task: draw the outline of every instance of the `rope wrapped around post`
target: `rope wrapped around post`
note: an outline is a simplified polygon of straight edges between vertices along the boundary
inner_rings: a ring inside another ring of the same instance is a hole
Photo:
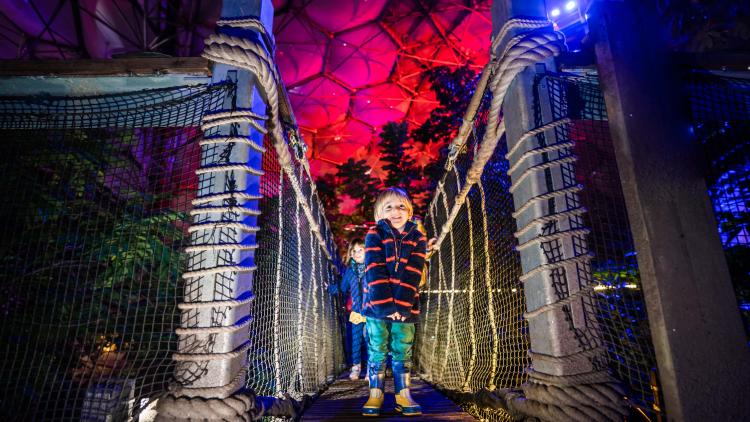
[[[328,243],[321,232],[318,219],[313,216],[312,208],[302,190],[299,179],[295,173],[291,156],[280,120],[280,109],[292,113],[287,103],[280,107],[280,94],[285,92],[273,57],[274,41],[258,18],[221,19],[216,25],[250,29],[259,33],[264,46],[250,40],[220,33],[211,35],[206,41],[203,56],[215,62],[247,70],[254,74],[267,107],[267,115],[263,116],[242,109],[226,110],[207,114],[202,123],[203,131],[218,126],[244,123],[262,134],[271,136],[278,160],[296,195],[296,199],[303,210],[311,230],[329,261],[333,259]],[[241,369],[229,384],[213,387],[195,387],[173,384],[169,393],[159,399],[157,421],[205,420],[250,421],[258,420],[264,416],[276,416],[298,418],[312,397],[305,395],[300,401],[288,396],[283,398],[267,397],[256,397],[253,392],[244,390],[245,369]],[[196,198],[190,215],[234,213],[241,215],[259,215],[258,208],[232,205],[242,201],[258,201],[261,197],[243,192],[228,190]],[[247,355],[249,342],[227,353],[174,353],[172,359],[178,362],[203,362],[236,358]],[[184,311],[199,309],[237,307],[250,303],[255,295],[250,294],[233,300],[218,300],[180,303],[177,308]],[[188,327],[175,329],[178,336],[235,332],[246,328],[252,319],[248,318],[230,326]],[[254,176],[263,176],[263,171],[244,164],[231,162],[218,165],[204,165],[196,171],[197,175],[220,172],[244,172]],[[256,233],[260,228],[237,222],[209,221],[190,225],[189,232],[227,228],[243,232]],[[183,274],[183,278],[189,279],[227,272],[255,272],[256,266],[224,265],[190,271]],[[266,150],[248,136],[207,136],[200,145],[225,144],[243,144],[263,154]],[[258,244],[247,245],[236,243],[191,244],[185,252],[255,250]],[[304,155],[304,146],[297,133],[293,148],[303,150],[302,156],[296,156],[309,175],[309,168]],[[217,205],[213,203],[227,201],[231,204]]]
[[[434,250],[437,250],[452,230],[452,226],[473,186],[479,182],[485,166],[505,132],[505,125],[499,116],[504,99],[510,85],[516,76],[527,67],[558,55],[565,48],[563,35],[552,30],[551,22],[539,19],[510,19],[492,41],[492,53],[502,50],[502,54],[495,55],[484,70],[477,89],[467,110],[458,134],[449,147],[449,155],[446,169],[450,170],[464,146],[486,86],[492,93],[487,129],[467,173],[465,182],[456,196],[445,223],[439,230]],[[475,403],[481,407],[505,410],[516,420],[569,421],[591,420],[604,422],[622,420],[629,412],[624,393],[618,382],[606,372],[599,371],[570,376],[558,376],[530,371],[528,380],[519,390],[503,389],[484,389],[474,393],[459,392],[442,388],[451,397],[459,401]],[[550,129],[571,123],[569,118],[562,118],[526,132],[506,156],[510,160],[518,151],[524,151],[511,165],[511,173],[519,168],[523,162],[534,156],[571,147],[571,143],[561,143],[527,150],[526,141]],[[533,220],[515,234],[520,237],[534,227],[562,218],[582,214],[586,209],[578,208]],[[521,213],[538,202],[581,190],[579,185],[532,197],[512,215],[516,219]],[[527,317],[560,308],[574,299],[590,293],[593,286],[587,286],[563,299],[545,306],[525,315]],[[587,263],[592,257],[587,254],[552,264],[544,264],[529,274],[578,263]],[[558,358],[529,352],[535,359],[568,359],[575,360],[602,353],[598,348]],[[576,161],[573,155],[556,162],[533,166],[515,183],[511,190],[532,173],[551,166]],[[585,234],[586,230],[571,230],[566,232],[547,235],[554,237]],[[540,243],[547,238],[543,237],[526,242],[522,247]],[[523,32],[506,40],[511,32],[520,28]],[[435,195],[431,208],[435,205],[440,195]],[[520,280],[528,278],[529,273]]]

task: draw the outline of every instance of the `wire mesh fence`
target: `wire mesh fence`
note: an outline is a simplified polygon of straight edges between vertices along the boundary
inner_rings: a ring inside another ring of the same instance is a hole
[[[261,191],[258,244],[256,255],[257,269],[254,282],[255,301],[251,312],[255,315],[250,330],[252,334],[249,358],[247,386],[262,395],[278,395],[288,394],[295,398],[318,392],[322,386],[343,370],[344,360],[342,333],[342,323],[340,319],[338,297],[328,293],[328,285],[335,282],[337,263],[330,260],[325,253],[326,248],[332,248],[333,242],[317,196],[313,191],[313,184],[302,162],[294,160],[294,176],[299,180],[303,196],[300,200],[310,204],[313,217],[321,229],[325,244],[321,245],[312,231],[297,194],[290,184],[290,175],[281,168],[270,140],[266,137],[263,161],[264,175],[261,180]]]
[[[0,125],[2,156],[0,167],[0,188],[7,202],[1,207],[0,288],[4,296],[0,334],[0,419],[5,420],[122,420],[137,413],[154,397],[165,391],[174,369],[171,359],[177,340],[173,330],[180,320],[176,305],[183,293],[179,280],[186,264],[181,249],[187,245],[190,201],[195,195],[200,154],[200,122],[204,113],[219,108],[231,84],[183,87],[95,97],[59,98],[46,97],[0,98]]]
[[[694,132],[698,141],[710,197],[712,201],[722,243],[737,297],[746,332],[750,338],[750,253],[750,72],[744,72],[732,78],[705,73],[694,72],[689,75],[687,87]]]

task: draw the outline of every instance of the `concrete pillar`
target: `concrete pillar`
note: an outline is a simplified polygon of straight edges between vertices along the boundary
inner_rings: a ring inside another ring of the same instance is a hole
[[[546,200],[534,200],[540,195],[571,188],[571,168],[557,164],[545,169],[529,172],[529,168],[561,159],[569,155],[569,151],[561,150],[533,156],[518,163],[522,155],[528,150],[560,142],[552,129],[544,133],[543,141],[533,138],[524,141],[509,158],[511,166],[517,164],[511,174],[517,226],[523,233],[518,237],[527,307],[533,369],[537,372],[555,376],[576,375],[600,370],[590,353],[581,353],[595,345],[587,332],[583,309],[587,297],[571,300],[565,309],[561,306],[550,309],[548,305],[575,294],[582,288],[592,283],[589,262],[572,259],[588,253],[582,219],[578,216],[559,217],[554,227],[532,222],[536,219],[569,211],[572,203],[579,202],[578,193],[574,191]],[[530,67],[518,75],[506,95],[503,110],[508,148],[513,151],[522,135],[538,126],[534,114],[534,80],[537,69]],[[493,25],[496,32],[510,18],[523,16],[546,18],[544,1],[517,1],[508,0],[493,2]],[[541,98],[543,125],[553,120],[548,101]],[[554,66],[553,59],[536,66],[543,72],[545,66]],[[539,270],[544,265],[556,265],[549,270]]]
[[[656,13],[637,2],[596,1],[588,12],[590,29],[594,42],[600,80],[606,103],[619,171],[633,234],[664,400],[668,419],[677,421],[750,420],[750,400],[745,399],[750,388],[750,357],[705,183],[701,176],[684,104],[675,83],[680,77],[667,63],[661,28]]]
[[[191,243],[188,253],[188,267],[185,276],[185,296],[182,304],[181,326],[177,331],[179,339],[175,376],[178,384],[173,392],[176,397],[200,397],[206,399],[226,399],[245,385],[245,367],[247,363],[248,332],[253,288],[254,253],[256,245],[258,199],[262,164],[263,135],[247,123],[229,123],[206,130],[204,138],[213,142],[202,145],[197,200],[194,204]],[[266,115],[266,106],[258,90],[254,75],[249,71],[222,64],[213,64],[213,83],[231,80],[237,87],[226,99],[221,111],[248,110],[258,115]],[[270,35],[273,21],[273,7],[270,0],[224,0],[221,19],[259,17]],[[264,43],[257,32],[251,29],[220,25],[216,32]],[[216,169],[220,166],[235,166],[231,169]],[[200,418],[206,415],[192,415]]]

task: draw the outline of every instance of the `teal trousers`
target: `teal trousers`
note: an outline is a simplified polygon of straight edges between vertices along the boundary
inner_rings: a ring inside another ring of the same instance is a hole
[[[367,317],[366,326],[368,337],[368,358],[370,363],[385,363],[386,356],[390,348],[393,360],[410,364],[412,359],[413,345],[415,333],[415,324],[394,322]]]

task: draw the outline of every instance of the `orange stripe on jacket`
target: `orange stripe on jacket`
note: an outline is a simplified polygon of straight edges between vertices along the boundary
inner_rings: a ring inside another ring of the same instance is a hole
[[[374,263],[370,263],[372,264],[368,265],[365,271],[369,271],[371,269],[375,267],[381,266],[385,266],[385,264],[384,263],[380,263],[376,262]]]
[[[410,266],[406,266],[405,269],[405,270],[413,272],[421,275],[421,270],[415,268]]]
[[[383,244],[390,243],[394,242],[394,239],[390,238],[386,238],[388,239],[383,239],[382,242],[385,243]]]
[[[417,245],[417,242],[413,241],[403,241],[402,243],[406,245],[415,246]]]
[[[407,306],[410,307],[414,305],[408,302],[398,300],[394,299],[394,301],[395,303],[403,306]]]
[[[393,299],[392,298],[388,298],[386,299],[374,301],[369,301],[370,305],[376,305],[385,303],[393,301]]]
[[[416,293],[417,289],[415,287],[406,283],[400,282],[396,283],[395,284],[409,288],[415,291]]]
[[[420,314],[420,310],[415,310],[413,309],[409,311],[413,314]]]
[[[422,258],[426,258],[426,254],[422,253],[413,252],[412,254],[418,257]]]
[[[395,256],[390,256],[392,257],[387,257],[385,261],[387,262],[391,262],[395,261]]]
[[[381,251],[383,249],[380,247],[369,247],[365,249],[365,252],[377,251]]]
[[[407,263],[408,261],[408,259],[406,258],[400,258],[400,262],[403,263]]]
[[[387,279],[379,279],[381,280],[376,280],[368,283],[368,286],[371,286],[379,284],[387,283],[391,280]]]

